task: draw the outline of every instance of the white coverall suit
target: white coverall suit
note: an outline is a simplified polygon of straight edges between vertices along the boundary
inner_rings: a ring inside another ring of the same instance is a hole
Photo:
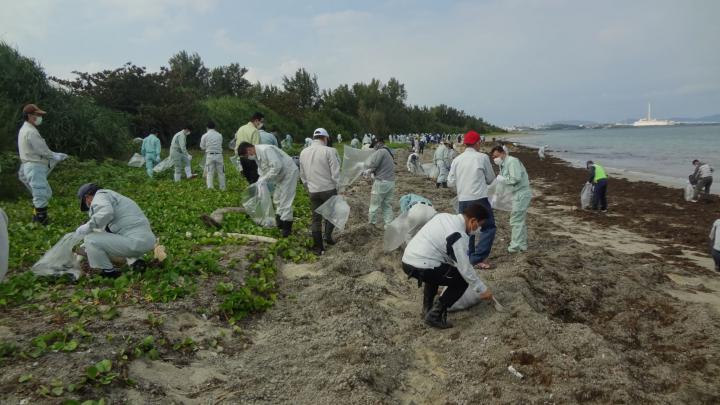
[[[433,158],[434,162],[438,169],[438,175],[436,183],[446,183],[449,171],[450,164],[449,153],[448,149],[444,144],[440,144],[437,148],[434,154]]]
[[[223,139],[222,135],[213,129],[209,129],[202,137],[200,143],[200,149],[204,150],[206,154],[205,159],[206,183],[208,189],[213,189],[215,173],[217,173],[220,190],[226,190],[226,181],[224,171],[224,160],[222,151]]]
[[[51,151],[35,126],[29,122],[25,121],[18,133],[18,147],[21,163],[20,172],[30,189],[32,194],[33,206],[36,208],[46,208],[52,196],[52,191],[47,179],[47,177],[53,166],[59,161],[65,159],[67,155]]]
[[[255,150],[258,167],[258,172],[260,176],[258,182],[272,183],[274,185],[273,202],[275,204],[276,214],[284,221],[293,221],[293,202],[295,197],[299,170],[292,158],[280,149],[272,145],[255,145]]]
[[[156,239],[152,231],[148,220],[137,204],[132,200],[111,190],[101,189],[96,192],[89,208],[89,220],[87,224],[92,231],[84,237],[84,244],[88,259],[91,268],[105,270],[114,268],[109,257],[138,258],[154,248]],[[102,232],[91,232],[99,229]]]
[[[187,178],[192,178],[192,173],[190,163],[190,156],[188,153],[186,146],[186,135],[184,129],[174,135],[171,142],[170,151],[170,157],[174,165],[174,181],[179,183],[184,167],[185,173]]]
[[[517,158],[507,155],[500,166],[500,174],[503,178],[502,183],[504,186],[512,188],[512,210],[510,216],[510,224],[512,229],[511,236],[511,240],[508,250],[509,252],[526,251],[528,247],[528,233],[526,219],[529,206],[532,198],[532,194],[527,173],[523,165]]]

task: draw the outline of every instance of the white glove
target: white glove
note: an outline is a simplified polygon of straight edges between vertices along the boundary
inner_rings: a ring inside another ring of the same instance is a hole
[[[91,231],[90,225],[86,223],[77,228],[75,232],[78,236],[83,236],[88,235]]]
[[[500,175],[499,175],[495,177],[497,178],[496,179],[498,183],[503,183],[507,180],[506,179],[504,176]]]
[[[372,169],[367,169],[362,172],[362,176],[365,178],[369,178],[372,173]]]
[[[192,160],[192,157],[188,152],[187,156],[188,160]]]
[[[67,159],[68,155],[64,153],[53,152],[53,160],[60,161]]]

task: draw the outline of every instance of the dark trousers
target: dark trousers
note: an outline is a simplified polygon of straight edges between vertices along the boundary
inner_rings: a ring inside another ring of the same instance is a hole
[[[448,264],[443,263],[438,267],[430,269],[421,269],[402,262],[403,271],[407,274],[409,278],[414,278],[421,282],[434,286],[447,286],[442,295],[439,299],[445,307],[449,308],[463,295],[468,286],[467,282],[464,280],[456,268]]]
[[[716,271],[720,271],[720,251],[718,250],[712,249],[712,256],[714,260],[715,264],[715,269]]]
[[[326,191],[314,193],[309,193],[312,214],[311,231],[314,232],[322,232],[322,225],[323,217],[319,214],[314,211],[328,200],[328,199],[337,194],[337,191],[334,189]],[[334,227],[329,221],[325,220],[325,233],[328,234]]]
[[[597,182],[594,186],[593,190],[592,205],[592,210],[597,210],[599,206],[600,210],[607,210],[607,196],[606,198],[607,190],[607,179],[602,179]]]
[[[469,248],[468,250],[470,263],[474,265],[483,261],[490,255],[495,236],[497,231],[492,208],[487,198],[469,201],[459,201],[459,210],[461,214],[469,205],[479,204],[483,206],[487,209],[489,216],[480,229],[481,231],[480,238],[476,247],[476,237],[474,234],[469,236]]]
[[[259,179],[257,162],[244,157],[240,157],[240,163],[242,168],[243,174],[249,184],[254,184]]]

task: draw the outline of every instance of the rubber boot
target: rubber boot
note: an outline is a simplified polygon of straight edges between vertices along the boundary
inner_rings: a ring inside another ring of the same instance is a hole
[[[292,227],[293,221],[285,221],[281,220],[281,225],[282,237],[285,238],[289,237],[292,231]]]
[[[442,183],[436,183],[436,188],[440,188],[441,184]]]
[[[276,225],[276,226],[278,229],[282,229],[282,222],[280,218],[280,215],[275,215]]]
[[[314,254],[318,256],[322,255],[324,252],[323,240],[322,236],[322,232],[317,231],[312,233],[313,245],[311,249]]]
[[[325,221],[324,227],[325,229],[323,237],[324,242],[328,245],[335,245],[336,242],[332,239],[332,234],[334,229],[334,225],[328,221]]]
[[[49,223],[48,211],[47,207],[43,207],[45,208],[34,208],[32,219],[32,222],[36,222],[41,224],[42,225],[47,226]]]
[[[444,329],[451,328],[453,325],[447,322],[447,308],[440,300],[436,300],[432,308],[428,312],[425,317],[425,323],[429,326],[440,329]]]
[[[121,275],[121,271],[117,268],[113,268],[109,269],[105,269],[101,270],[100,275],[100,276],[108,278],[117,278]]]
[[[431,309],[433,305],[435,297],[438,291],[439,287],[438,285],[425,282],[423,292],[423,301],[422,314],[423,320],[427,314]]]
[[[130,266],[132,270],[139,273],[143,273],[147,268],[147,263],[142,259],[138,259]]]
[[[447,182],[442,182],[442,187],[444,188],[448,188]]]

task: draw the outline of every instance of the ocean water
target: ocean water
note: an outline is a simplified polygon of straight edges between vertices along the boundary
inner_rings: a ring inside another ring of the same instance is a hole
[[[585,161],[593,160],[609,170],[632,179],[644,179],[668,185],[685,185],[688,177],[695,170],[691,163],[695,159],[709,163],[716,169],[716,181],[713,185],[712,193],[717,193],[720,188],[720,125],[708,125],[686,126],[595,129],[534,132],[530,135],[513,139],[519,143],[535,147],[547,144],[548,153],[569,162],[574,166],[585,167]]]

